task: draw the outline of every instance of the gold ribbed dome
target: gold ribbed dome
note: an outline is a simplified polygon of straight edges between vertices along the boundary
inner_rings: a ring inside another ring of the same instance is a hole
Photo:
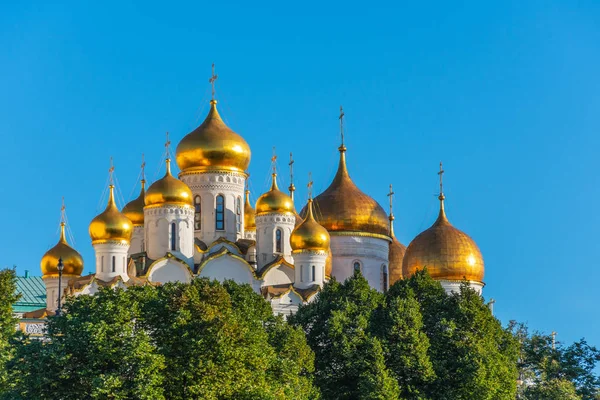
[[[394,234],[393,227],[393,222],[394,218],[392,214],[389,218],[390,220],[390,235],[392,239],[392,242],[390,242],[389,247],[388,259],[389,265],[388,272],[389,270],[389,285],[392,285],[403,277],[402,273],[403,263],[403,259],[406,252],[406,246],[398,241]]]
[[[182,173],[221,170],[240,172],[244,172],[248,167],[251,155],[250,149],[246,141],[239,135],[231,130],[222,120],[216,108],[216,100],[212,100],[208,115],[201,125],[182,139],[176,150],[176,161]]]
[[[43,277],[58,276],[58,261],[62,258],[64,268],[62,274],[65,275],[80,276],[83,271],[83,260],[80,254],[67,243],[65,235],[65,223],[61,221],[61,229],[60,238],[57,244],[45,253],[41,260],[40,264]]]
[[[133,226],[144,226],[144,213],[143,209],[145,205],[144,198],[145,200],[145,180],[141,179],[141,190],[139,196],[135,199],[126,204],[124,208],[123,207],[122,212],[133,224]]]
[[[93,244],[103,243],[109,241],[116,241],[129,243],[131,238],[133,226],[132,222],[118,210],[114,200],[114,187],[111,183],[109,187],[109,197],[106,209],[92,220],[89,227],[89,233]]]
[[[270,190],[259,197],[256,204],[256,215],[261,215],[269,213],[274,213],[295,214],[295,210],[293,202],[289,196],[278,189],[276,178],[277,175],[273,172],[272,177],[272,185]]]
[[[446,216],[444,208],[444,196],[440,194],[440,210],[438,218],[432,226],[417,236],[408,246],[403,262],[403,276],[407,277],[426,267],[428,272],[435,280],[466,280],[478,282],[483,282],[484,274],[484,262],[480,251],[477,245],[468,235],[452,226]]]
[[[245,193],[244,216],[244,231],[256,231],[255,215],[255,211],[251,204],[249,198],[250,191],[246,189]]]
[[[311,250],[322,251],[328,251],[330,244],[330,236],[327,230],[323,227],[314,219],[313,212],[313,200],[309,198],[307,206],[308,212],[307,216],[299,226],[295,228],[290,237],[290,243],[293,251]]]
[[[332,182],[328,188],[314,199],[316,220],[330,232],[342,231],[359,232],[388,236],[388,230],[387,215],[381,206],[372,198],[361,191],[350,178],[346,165],[345,155],[346,147],[340,146],[340,159],[337,172]],[[306,215],[306,207],[302,210],[301,215]]]
[[[193,206],[192,192],[190,188],[183,182],[172,176],[170,166],[170,159],[166,158],[166,173],[164,177],[158,180],[151,185],[145,195],[145,206],[159,206],[164,204]]]

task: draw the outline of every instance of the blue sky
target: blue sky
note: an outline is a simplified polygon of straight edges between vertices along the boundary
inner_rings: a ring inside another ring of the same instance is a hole
[[[306,199],[307,173],[312,172],[317,194],[327,187],[335,172],[339,141],[338,106],[345,106],[349,170],[356,183],[387,209],[388,184],[395,185],[396,236],[405,244],[434,221],[437,210],[437,167],[444,160],[447,209],[451,222],[477,240],[486,262],[486,298],[495,298],[497,317],[527,322],[533,330],[558,331],[558,339],[569,342],[583,336],[600,346],[600,321],[596,318],[599,299],[598,231],[600,98],[600,3],[592,1],[464,2],[272,2],[208,2],[170,3],[146,1],[137,3],[103,2],[92,5],[83,3],[13,2],[0,6],[0,133],[3,144],[1,208],[6,218],[0,237],[3,249],[0,264],[39,274],[39,259],[58,239],[61,197],[65,197],[71,229],[88,271],[94,270],[93,252],[87,231],[90,220],[103,209],[109,157],[114,156],[119,189],[125,202],[136,196],[141,152],[146,154],[148,178],[152,181],[164,174],[160,162],[166,130],[175,144],[202,121],[208,109],[210,65],[216,62],[218,107],[227,123],[246,138],[252,149],[250,172],[254,200],[268,188],[269,164],[273,145],[278,149],[281,184],[287,186],[287,156],[294,151],[298,199]]]

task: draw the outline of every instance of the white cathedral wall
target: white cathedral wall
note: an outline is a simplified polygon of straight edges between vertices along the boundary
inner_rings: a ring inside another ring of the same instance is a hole
[[[128,243],[120,242],[111,242],[95,244],[93,245],[96,257],[96,278],[105,281],[109,281],[117,276],[121,276],[124,281],[130,280],[127,271],[127,261],[129,245]]]
[[[190,283],[192,279],[192,275],[187,265],[182,263],[177,260],[170,258],[156,261],[150,268],[148,272],[148,280],[152,282],[157,282],[163,284],[169,282],[175,282]]]
[[[270,300],[272,309],[275,315],[281,315],[285,318],[297,312],[299,305],[303,304],[303,300],[295,293],[292,291],[288,291],[290,292],[285,293],[278,297],[274,298]]]
[[[144,252],[144,226],[134,226],[130,246],[128,251],[128,255]]]
[[[56,311],[58,304],[58,298],[59,292],[58,288],[59,284],[59,280],[58,276],[49,276],[47,277],[42,277],[46,287],[46,302],[47,304],[46,309],[49,311]],[[64,290],[67,288],[69,280],[77,277],[78,276],[67,275],[63,275],[61,281],[61,290],[64,294]]]
[[[268,286],[284,284],[290,284],[294,283],[294,270],[286,265],[282,264],[277,266],[272,267],[264,276],[262,280],[261,286]]]
[[[243,225],[244,215],[244,202],[246,174],[242,173],[226,171],[216,171],[212,172],[192,173],[180,173],[180,179],[189,186],[192,191],[194,201],[198,195],[201,200],[201,225],[199,230],[194,230],[194,236],[209,245],[217,239],[223,237],[230,241],[235,242],[239,239],[244,238],[244,229]],[[223,195],[225,202],[224,213],[224,230],[216,230],[216,199],[218,195]],[[240,211],[239,218],[236,209],[239,200]],[[237,222],[238,217],[240,221],[240,230]]]
[[[332,274],[337,280],[342,282],[354,274],[354,263],[359,261],[362,273],[372,287],[383,292],[382,281],[382,266],[388,266],[389,241],[385,239],[365,236],[356,236],[336,235],[335,232],[330,232],[331,238],[332,264]]]
[[[462,281],[439,280],[440,283],[445,290],[447,294],[451,294],[453,292],[458,293],[460,292],[460,288]],[[469,286],[473,289],[481,296],[483,288],[483,284],[479,282],[473,281],[469,281]]]
[[[206,277],[210,279],[215,279],[221,282],[228,280],[232,280],[238,283],[242,284],[246,283],[251,285],[255,291],[259,291],[259,284],[255,279],[249,265],[244,261],[229,255],[223,255],[223,256],[215,258],[207,262],[203,267],[199,275],[201,277]]]
[[[257,231],[256,242],[257,252],[256,256],[258,269],[271,262],[281,254],[289,263],[293,263],[293,259],[291,253],[290,237],[295,225],[295,216],[291,214],[275,213],[271,213],[263,215],[256,216],[256,221]],[[276,233],[277,229],[281,229],[282,233],[282,243],[281,252],[276,252]]]
[[[192,207],[185,205],[174,205],[166,204],[159,207],[144,207],[145,235],[146,252],[149,258],[153,260],[157,260],[165,256],[167,252],[176,253],[191,263],[194,255],[194,239],[193,224],[194,212]],[[176,242],[175,250],[171,250],[171,224],[176,223]]]
[[[247,239],[252,240],[256,240],[256,229],[251,229],[253,230],[245,230],[244,233],[244,238]]]
[[[294,283],[295,287],[304,289],[316,284],[322,287],[325,279],[325,264],[328,252],[316,251],[293,252],[294,264],[294,274],[295,272]],[[315,265],[315,275],[313,278],[312,269]]]

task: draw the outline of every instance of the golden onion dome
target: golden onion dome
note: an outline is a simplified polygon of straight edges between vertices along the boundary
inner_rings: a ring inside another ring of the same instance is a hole
[[[65,234],[65,223],[62,221],[60,225],[61,229],[60,238],[57,244],[45,253],[40,262],[41,270],[43,277],[58,276],[58,264],[60,259],[62,259],[63,265],[63,271],[61,275],[80,276],[84,268],[83,260],[80,254],[68,244]]]
[[[393,222],[394,218],[391,214],[389,218],[390,222],[390,235],[393,241],[389,243],[388,263],[389,261],[389,282],[390,286],[394,284],[397,281],[403,278],[402,272],[403,264],[403,259],[406,252],[406,246],[398,241],[394,234],[393,227]]]
[[[315,215],[318,222],[330,232],[360,232],[388,236],[388,227],[386,211],[372,198],[360,190],[351,179],[347,169],[345,156],[346,148],[342,145],[340,149],[340,159],[337,172],[332,182],[328,188],[314,199],[315,207]],[[306,207],[302,210],[301,215],[306,215]]]
[[[184,137],[178,145],[176,151],[176,161],[182,173],[189,173],[216,170],[243,172],[247,169],[250,161],[251,154],[249,146],[241,136],[231,130],[222,120],[216,108],[217,100],[211,100],[209,113],[204,121],[200,126]]]
[[[184,205],[193,206],[193,197],[191,189],[183,182],[176,178],[171,174],[170,163],[170,159],[166,158],[166,173],[164,177],[158,180],[151,185],[145,195],[145,206],[158,206],[166,204],[175,205]]]
[[[124,208],[123,207],[122,212],[133,224],[133,226],[144,226],[144,213],[143,209],[145,204],[145,181],[143,178],[141,181],[141,190],[139,196],[135,199],[126,204]]]
[[[259,197],[256,204],[256,215],[262,215],[272,213],[295,214],[295,210],[293,202],[289,196],[278,189],[276,178],[277,175],[273,172],[272,177],[272,185],[270,190]]]
[[[114,187],[111,183],[109,187],[109,197],[106,209],[92,220],[89,227],[89,233],[92,240],[92,244],[97,244],[111,241],[115,241],[129,243],[132,235],[133,224],[128,218],[119,211],[115,203],[114,196]]]
[[[469,281],[483,282],[484,274],[484,263],[482,255],[477,245],[468,235],[452,226],[446,216],[444,208],[444,196],[440,194],[440,210],[438,218],[432,226],[417,236],[409,245],[404,256],[402,273],[404,277],[409,277],[417,271],[426,268],[428,272],[435,280],[461,280],[465,279]]]
[[[244,216],[244,231],[256,231],[255,215],[255,211],[251,204],[249,198],[250,191],[246,189],[245,193]]]
[[[313,200],[309,198],[307,206],[308,212],[307,216],[301,224],[294,229],[290,237],[290,243],[293,251],[311,250],[320,251],[327,251],[330,246],[330,236],[327,230],[323,227],[314,219],[313,212]]]

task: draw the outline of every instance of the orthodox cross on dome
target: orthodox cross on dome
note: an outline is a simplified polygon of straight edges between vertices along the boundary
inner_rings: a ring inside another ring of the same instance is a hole
[[[344,145],[344,134],[343,119],[345,115],[343,111],[343,107],[341,105],[340,107],[340,114],[339,116],[340,124],[341,142],[341,146],[343,149]]]
[[[440,187],[439,198],[440,200],[444,200],[445,197],[443,193],[443,175],[445,171],[443,169],[443,165],[441,161],[440,162],[440,169],[438,173],[437,174],[439,175]]]
[[[64,195],[62,198],[61,213],[61,225],[66,224],[66,208],[64,199]]]
[[[309,180],[307,185],[308,191],[308,196],[312,201],[312,186],[313,188],[312,174],[313,173],[309,172]]]
[[[165,144],[166,154],[167,159],[170,160],[170,146],[171,142],[169,139],[169,133],[167,130],[166,135],[166,140]]]
[[[277,158],[275,145],[273,148],[273,154],[271,158],[272,167],[273,171],[273,174],[276,174],[276,162]]]
[[[109,185],[112,186],[113,184],[113,177],[114,169],[113,158],[111,155],[110,160],[109,177]]]
[[[387,195],[389,198],[389,218],[391,219],[395,218],[393,216],[393,197],[395,193],[393,191],[392,184],[390,184],[389,187],[389,192]]]
[[[290,160],[288,164],[290,168],[290,184],[288,188],[289,192],[290,192],[290,196],[292,199],[293,201],[293,196],[295,189],[294,183],[293,164],[294,164],[293,155],[291,151],[290,153]]]
[[[144,153],[142,153],[142,157],[141,172],[141,182],[144,183],[145,183],[145,168],[146,164],[145,162]]]
[[[212,67],[212,75],[209,80],[210,85],[211,83],[212,89],[212,101],[216,100],[215,99],[215,82],[218,78],[218,75],[215,74],[215,65],[213,62]]]

